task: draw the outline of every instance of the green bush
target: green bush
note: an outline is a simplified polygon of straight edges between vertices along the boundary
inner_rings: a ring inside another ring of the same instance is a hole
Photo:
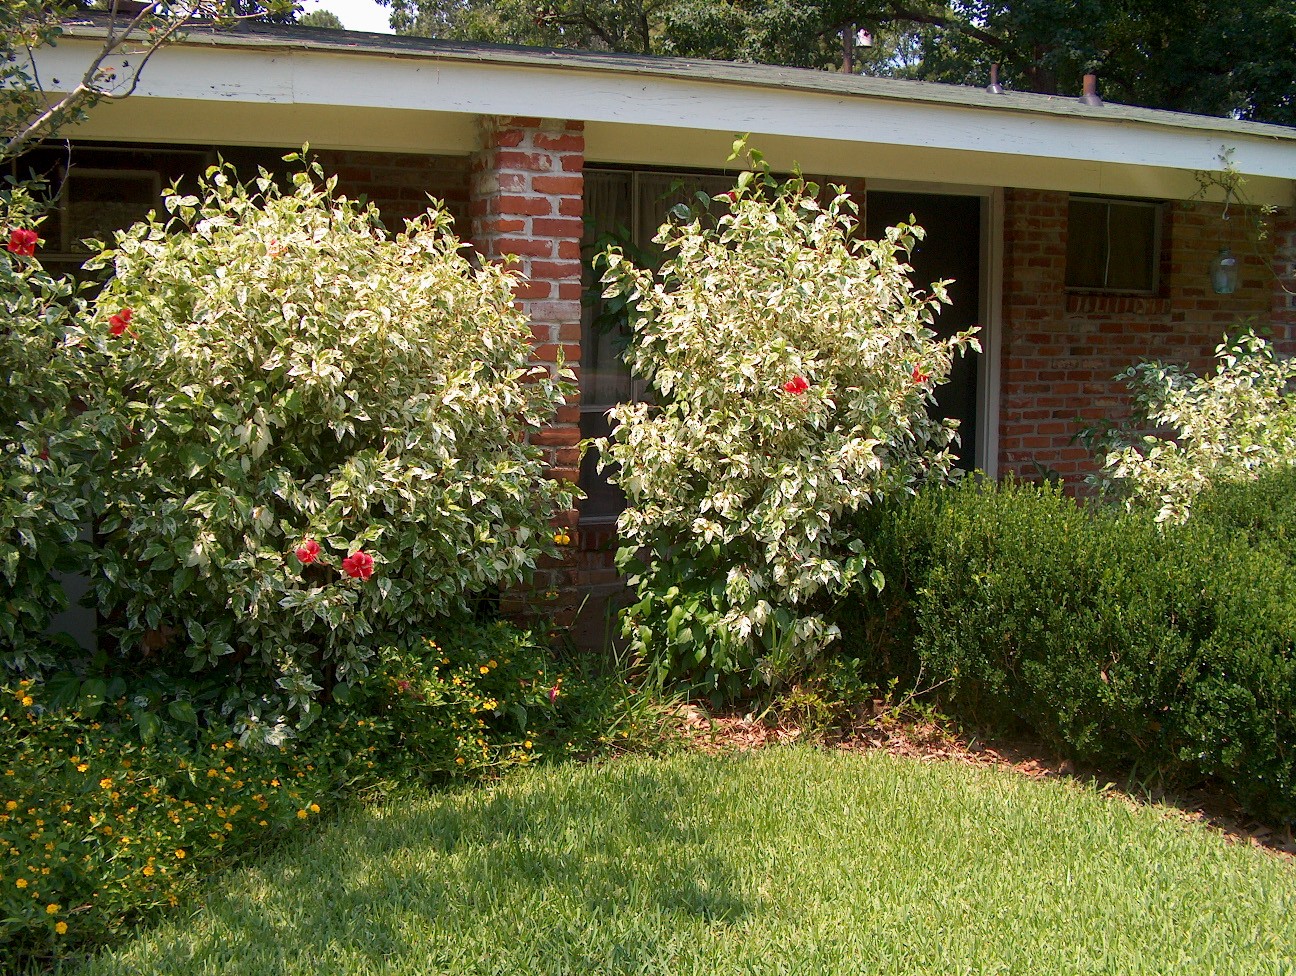
[[[611,412],[617,426],[596,445],[628,499],[617,525],[623,547],[618,557],[638,600],[623,615],[624,633],[656,679],[683,679],[714,695],[731,696],[794,680],[812,667],[838,634],[830,607],[866,588],[883,586],[869,544],[849,531],[851,513],[950,473],[955,427],[928,414],[936,387],[946,380],[953,357],[977,343],[970,333],[940,340],[930,327],[946,293],[941,282],[922,292],[911,284],[904,258],[923,231],[902,224],[875,242],[859,238],[851,200],[842,192],[821,205],[817,187],[798,178],[779,184],[754,153],[755,170],[742,174],[735,190],[715,198],[725,209],[715,221],[695,215],[663,225],[656,239],[668,255],[660,271],[635,267],[615,248],[606,255],[608,295],[628,302],[633,333],[626,361],[653,388],[652,403],[624,404]]]
[[[210,169],[198,196],[167,195],[168,223],[155,215],[127,230],[91,264],[113,272],[96,301],[80,347],[87,408],[81,422],[101,447],[96,466],[97,557],[94,591],[123,657],[219,676],[238,700],[238,726],[275,739],[318,714],[320,691],[363,677],[378,646],[404,643],[437,616],[461,610],[472,594],[521,581],[553,546],[548,518],[572,502],[568,485],[544,477],[541,454],[525,438],[561,404],[565,383],[529,367],[531,330],[513,304],[512,279],[493,264],[471,269],[443,211],[433,210],[392,239],[380,228],[375,211],[338,196],[316,166],[293,175],[291,191],[280,191],[264,173],[251,188],[237,182],[228,168]]]
[[[1222,532],[1237,534],[1252,546],[1274,546],[1280,550],[1281,556],[1288,564],[1296,564],[1296,466],[1289,465],[1269,468],[1259,473],[1254,482],[1226,482],[1215,485],[1198,497],[1193,508],[1192,520],[1217,526]]]
[[[52,615],[66,607],[67,599],[55,572],[79,568],[85,550],[76,537],[88,514],[80,493],[81,465],[77,438],[69,423],[70,392],[76,384],[71,362],[62,352],[78,303],[73,286],[44,272],[37,257],[39,229],[33,200],[25,187],[13,186],[0,193],[0,229],[4,243],[0,255],[0,451],[0,668],[30,673],[55,660],[51,639],[45,635]]]
[[[974,485],[932,494],[896,516],[908,541],[899,558],[908,574],[916,656],[929,682],[947,682],[942,691],[950,709],[975,723],[1034,732],[1073,757],[1098,764],[1122,765],[1184,782],[1213,776],[1229,784],[1246,807],[1260,817],[1296,819],[1296,759],[1289,746],[1296,738],[1296,568],[1283,546],[1248,536],[1224,516],[1249,512],[1256,525],[1268,524],[1265,499],[1279,495],[1276,483],[1264,480],[1200,496],[1201,511],[1218,513],[1177,526],[1158,525],[1151,513],[1080,507],[1055,489],[1021,485]]]
[[[198,877],[232,857],[315,818],[355,775],[369,775],[376,749],[363,728],[341,721],[311,729],[311,738],[290,749],[246,748],[225,730],[163,725],[145,744],[135,732],[126,697],[105,703],[94,719],[50,707],[44,684],[27,680],[0,686],[0,953],[11,959],[55,955],[71,946],[102,941],[131,919],[176,901]]]

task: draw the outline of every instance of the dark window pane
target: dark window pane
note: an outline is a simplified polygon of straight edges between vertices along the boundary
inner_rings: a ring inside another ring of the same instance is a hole
[[[583,522],[615,519],[625,506],[625,497],[620,488],[609,483],[605,474],[601,473],[598,468],[599,452],[591,448],[584,455],[581,462],[580,485],[587,495],[581,505],[581,518]],[[581,414],[581,439],[608,436],[611,426],[605,411],[588,408],[583,408]]]
[[[1074,288],[1105,288],[1107,257],[1106,230],[1107,207],[1105,203],[1090,201],[1071,200],[1070,204],[1067,233],[1068,248],[1066,286]]]
[[[1109,205],[1110,235],[1107,287],[1114,290],[1131,291],[1150,291],[1154,288],[1155,207],[1114,203]]]

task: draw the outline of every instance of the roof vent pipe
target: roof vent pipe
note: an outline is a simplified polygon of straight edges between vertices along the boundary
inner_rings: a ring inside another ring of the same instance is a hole
[[[1097,93],[1097,75],[1093,73],[1086,73],[1083,78],[1083,93],[1079,100],[1081,104],[1093,106],[1102,106],[1104,103]]]
[[[987,92],[993,94],[1004,94],[1004,89],[999,83],[999,69],[1000,65],[997,63],[992,63],[990,67],[990,84],[986,89]]]

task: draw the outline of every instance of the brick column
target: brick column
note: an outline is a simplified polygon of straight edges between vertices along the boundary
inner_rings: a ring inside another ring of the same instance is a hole
[[[1005,192],[1004,241],[1003,331],[1001,348],[999,442],[999,472],[1035,478],[1034,461],[1058,471],[1075,463],[1078,457],[1060,457],[1065,423],[1075,417],[1080,384],[1056,373],[1055,360],[1069,353],[1063,331],[1066,306],[1065,279],[1067,236],[1067,196],[1063,193],[1010,189]]]
[[[515,290],[519,306],[530,318],[534,340],[533,362],[551,367],[560,356],[579,373],[581,330],[581,257],[584,145],[583,122],[513,117],[483,118],[481,148],[472,159],[470,205],[473,241],[485,257],[499,262],[511,257],[509,267],[523,274]],[[534,594],[510,594],[503,603],[507,613],[525,613],[531,605],[549,610],[558,626],[569,624],[579,603],[570,568],[559,562],[548,562],[537,572]],[[559,412],[551,426],[534,434],[531,441],[545,449],[549,475],[575,483],[579,475],[579,398],[573,398]],[[576,537],[576,511],[562,513],[556,524],[569,526]]]
[[[1272,316],[1276,340],[1281,351],[1287,355],[1296,355],[1296,212],[1286,210],[1273,218],[1271,230],[1275,249],[1273,257]]]

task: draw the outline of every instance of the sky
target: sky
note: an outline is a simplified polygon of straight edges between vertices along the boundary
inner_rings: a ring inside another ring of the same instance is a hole
[[[390,8],[378,6],[375,0],[304,0],[303,7],[304,12],[320,9],[328,10],[336,14],[346,28],[352,30],[385,33],[392,33],[388,23]]]

